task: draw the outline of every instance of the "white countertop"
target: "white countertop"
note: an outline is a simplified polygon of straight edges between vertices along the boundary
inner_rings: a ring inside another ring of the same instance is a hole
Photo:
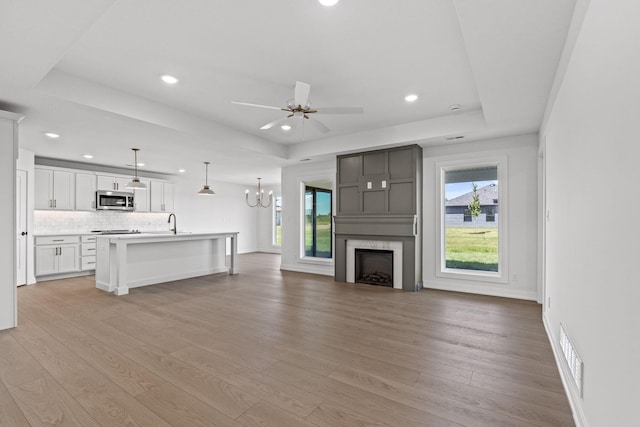
[[[235,237],[240,232],[234,231],[228,232],[204,233],[177,232],[179,234],[174,234],[171,232],[147,233],[131,234],[126,234],[96,235],[100,239],[108,239],[110,243],[122,242],[133,243],[142,243],[167,241],[186,240],[193,240],[216,239],[230,237]]]

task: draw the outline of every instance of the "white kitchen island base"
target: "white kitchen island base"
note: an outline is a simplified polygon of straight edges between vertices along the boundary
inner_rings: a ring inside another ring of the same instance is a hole
[[[119,295],[128,294],[130,288],[225,272],[237,275],[237,231],[226,233],[170,234],[145,234],[106,236],[98,236],[96,248],[96,288]],[[226,241],[229,237],[231,248],[230,265],[226,266]]]

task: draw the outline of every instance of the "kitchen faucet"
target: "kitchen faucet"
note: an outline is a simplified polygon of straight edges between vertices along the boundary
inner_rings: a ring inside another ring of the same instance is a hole
[[[173,217],[174,221],[174,228],[169,230],[172,231],[174,235],[177,234],[177,221],[176,217],[174,213],[169,214],[168,223],[171,223],[171,217]]]

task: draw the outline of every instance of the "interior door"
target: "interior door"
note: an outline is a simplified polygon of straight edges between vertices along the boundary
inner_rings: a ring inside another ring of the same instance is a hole
[[[27,172],[23,170],[17,170],[16,173],[16,262],[17,264],[16,285],[21,286],[27,284],[27,193]]]

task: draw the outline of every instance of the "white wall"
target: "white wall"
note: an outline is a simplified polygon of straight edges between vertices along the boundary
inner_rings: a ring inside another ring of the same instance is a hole
[[[281,253],[281,246],[273,244],[274,222],[275,218],[274,213],[275,198],[281,195],[280,187],[265,186],[264,189],[267,195],[269,191],[273,191],[273,200],[272,205],[267,208],[254,208],[257,212],[257,233],[258,251],[272,253]],[[250,203],[255,203],[255,195],[256,185],[247,188],[250,190]]]
[[[238,253],[254,252],[258,250],[257,235],[257,226],[258,222],[256,209],[247,206],[244,199],[245,186],[220,182],[209,180],[210,187],[216,194],[212,196],[204,196],[196,194],[204,185],[204,175],[195,175],[178,176],[173,179],[175,183],[175,197],[174,202],[179,231],[204,232],[220,232],[235,231],[239,232],[238,241]]]
[[[324,162],[308,163],[282,168],[282,226],[281,269],[333,276],[334,272],[333,260],[315,259],[304,258],[301,254],[301,248],[303,224],[302,211],[303,206],[302,185],[306,182],[331,182],[335,193],[336,159]],[[335,212],[335,195],[333,201],[333,212]]]
[[[16,205],[15,196],[16,161],[18,153],[17,142],[17,127],[16,123],[21,117],[12,113],[0,111],[0,183],[0,200],[9,201],[0,205],[0,330],[17,326],[16,291],[16,270],[15,247],[16,243],[15,222]]]
[[[423,165],[424,175],[424,222],[423,273],[424,287],[456,291],[537,300],[537,167],[537,134],[496,139],[444,146],[423,148],[424,161]],[[498,158],[507,157],[507,180],[508,192],[506,200],[500,200],[500,215],[506,210],[508,214],[508,248],[507,283],[497,283],[478,280],[443,277],[436,276],[438,266],[437,257],[440,246],[437,230],[437,219],[440,214],[439,197],[437,186],[437,163],[459,161],[473,161],[479,158]],[[514,274],[518,277],[514,281]]]
[[[549,214],[546,230],[546,303],[544,318],[553,344],[557,346],[560,323],[565,328],[584,363],[584,391],[581,399],[570,385],[569,391],[579,425],[602,426],[637,426],[640,397],[640,339],[638,335],[640,324],[640,280],[635,269],[640,259],[640,230],[635,220],[640,208],[638,120],[640,116],[640,27],[637,22],[640,11],[640,2],[630,1],[591,0],[548,121],[541,132],[541,141],[546,141],[546,201]]]

